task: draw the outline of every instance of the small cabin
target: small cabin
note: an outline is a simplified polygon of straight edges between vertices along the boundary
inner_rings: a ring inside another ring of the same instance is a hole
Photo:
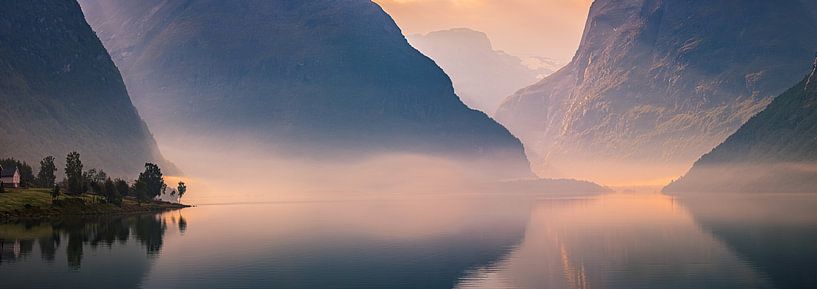
[[[15,166],[11,167],[0,167],[0,180],[5,188],[20,188],[20,176],[19,169]]]

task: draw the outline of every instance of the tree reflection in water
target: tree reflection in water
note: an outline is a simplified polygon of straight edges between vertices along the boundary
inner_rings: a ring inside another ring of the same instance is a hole
[[[77,217],[67,218],[53,222],[25,221],[16,223],[0,224],[0,265],[5,262],[13,262],[31,255],[37,242],[41,258],[44,262],[53,262],[60,247],[64,244],[68,266],[73,269],[81,268],[85,246],[89,246],[94,249],[100,246],[110,247],[116,243],[124,245],[132,238],[139,242],[146,250],[149,257],[158,255],[161,250],[167,225],[161,215],[152,215]],[[178,224],[181,232],[186,228],[187,222],[184,218],[180,218]]]

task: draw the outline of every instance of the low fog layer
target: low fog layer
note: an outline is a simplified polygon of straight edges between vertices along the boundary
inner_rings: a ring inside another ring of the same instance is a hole
[[[815,192],[817,185],[817,162],[774,162],[768,163],[754,162],[737,163],[716,165],[698,165],[688,174],[676,181],[669,184],[663,191],[669,193],[806,193]]]
[[[191,144],[184,140],[162,140],[162,150],[187,173],[186,181],[191,189],[188,202],[197,203],[222,203],[226,202],[336,200],[423,197],[449,197],[466,195],[525,196],[568,194],[590,194],[606,192],[607,189],[591,183],[568,180],[536,180],[532,177],[520,178],[508,173],[516,168],[514,161],[504,163],[498,159],[478,160],[467,160],[455,157],[401,152],[382,152],[363,155],[357,154],[346,157],[341,153],[327,151],[313,157],[275,152],[275,148],[268,144],[244,141],[212,139]]]

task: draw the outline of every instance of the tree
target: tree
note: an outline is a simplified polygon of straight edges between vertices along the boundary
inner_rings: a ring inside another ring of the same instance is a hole
[[[121,207],[122,203],[122,199],[117,189],[116,184],[112,179],[108,178],[104,181],[103,190],[103,194],[107,203],[114,204]]]
[[[103,184],[98,183],[98,182],[93,181],[87,183],[87,187],[88,189],[94,197],[94,201],[97,202],[98,200],[96,196],[104,194],[103,193]]]
[[[0,182],[0,193],[5,193],[5,190],[3,182]]]
[[[105,172],[102,170],[97,171],[97,170],[93,168],[83,173],[83,180],[85,187],[84,191],[88,191],[90,190],[92,194],[98,195],[102,195],[102,191],[104,183],[108,178]]]
[[[160,195],[165,184],[163,178],[161,170],[156,164],[150,163],[146,163],[144,172],[140,173],[137,183],[143,183],[145,187],[145,193],[147,199],[153,199]]]
[[[80,159],[80,154],[76,152],[72,152],[67,155],[66,160],[66,164],[65,173],[67,180],[67,184],[68,194],[77,195],[84,193],[83,167],[82,163]]]
[[[39,187],[46,188],[53,187],[56,181],[56,177],[55,173],[57,169],[54,163],[55,158],[52,156],[48,156],[40,161],[40,169],[36,178],[36,182]]]
[[[90,174],[89,176],[92,181],[99,183],[104,183],[108,178],[107,174],[102,169],[98,170],[98,171],[94,169],[93,171],[97,172],[94,174]]]
[[[129,187],[128,183],[124,180],[118,178],[114,180],[115,187],[118,194],[123,197],[129,194]]]
[[[29,165],[25,162],[23,162],[19,164],[18,168],[20,171],[20,185],[25,188],[29,187],[33,185],[35,181],[35,178],[33,174],[33,170],[30,165]]]
[[[141,205],[142,202],[147,200],[147,186],[145,182],[138,180],[133,184],[133,185],[130,190],[131,191],[131,195],[135,196],[139,205]]]
[[[55,185],[51,191],[50,193],[52,198],[52,202],[58,198],[60,193],[60,187],[56,185]]]
[[[186,192],[187,188],[185,183],[180,181],[178,184],[177,191],[178,191],[179,199],[180,200]]]

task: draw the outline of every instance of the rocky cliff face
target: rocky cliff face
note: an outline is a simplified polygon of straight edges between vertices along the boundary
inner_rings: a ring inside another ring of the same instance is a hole
[[[160,154],[153,138],[131,102],[119,72],[100,41],[85,20],[79,5],[73,1],[33,1],[4,1],[0,6],[0,136],[0,155],[26,160],[30,163],[36,163],[45,156],[54,155],[61,162],[70,151],[79,151],[87,168],[97,167],[115,176],[132,176],[143,168],[145,162],[159,163],[168,173],[176,171]]]
[[[656,178],[679,174],[698,157],[719,143],[808,71],[808,61],[817,49],[817,24],[813,2],[795,0],[773,1],[751,0],[695,0],[675,1],[655,0],[597,1],[592,5],[581,44],[572,62],[558,72],[510,97],[499,109],[496,118],[524,141],[528,150],[539,154],[534,161],[540,172],[603,180],[610,172],[621,171],[624,163],[636,166],[665,167],[670,170],[647,170],[640,178]]]
[[[808,77],[795,86],[776,98],[766,109],[752,118],[723,143],[697,161],[691,170],[683,177],[664,189],[668,192],[763,192],[767,193],[786,192],[817,192],[817,60]]]
[[[512,171],[529,171],[520,142],[505,129],[482,113],[467,108],[455,95],[450,80],[433,62],[410,46],[392,19],[378,6],[370,1],[354,0],[288,1],[227,1],[205,0],[177,1],[153,0],[132,1],[119,0],[109,1],[81,0],[89,21],[98,33],[120,68],[136,105],[143,111],[148,123],[157,128],[158,138],[171,138],[180,134],[195,137],[227,138],[238,142],[251,139],[274,145],[277,149],[311,154],[316,151],[370,152],[375,151],[395,151],[455,155],[465,158],[501,157],[514,163]]]
[[[480,110],[489,114],[493,114],[505,98],[520,89],[535,83],[542,77],[553,73],[555,69],[549,70],[545,67],[540,67],[536,69],[526,66],[521,58],[494,49],[487,35],[481,32],[465,28],[454,29],[434,32],[422,35],[411,35],[407,37],[411,44],[420,51],[431,58],[451,77],[456,92],[465,104],[472,108]]]

